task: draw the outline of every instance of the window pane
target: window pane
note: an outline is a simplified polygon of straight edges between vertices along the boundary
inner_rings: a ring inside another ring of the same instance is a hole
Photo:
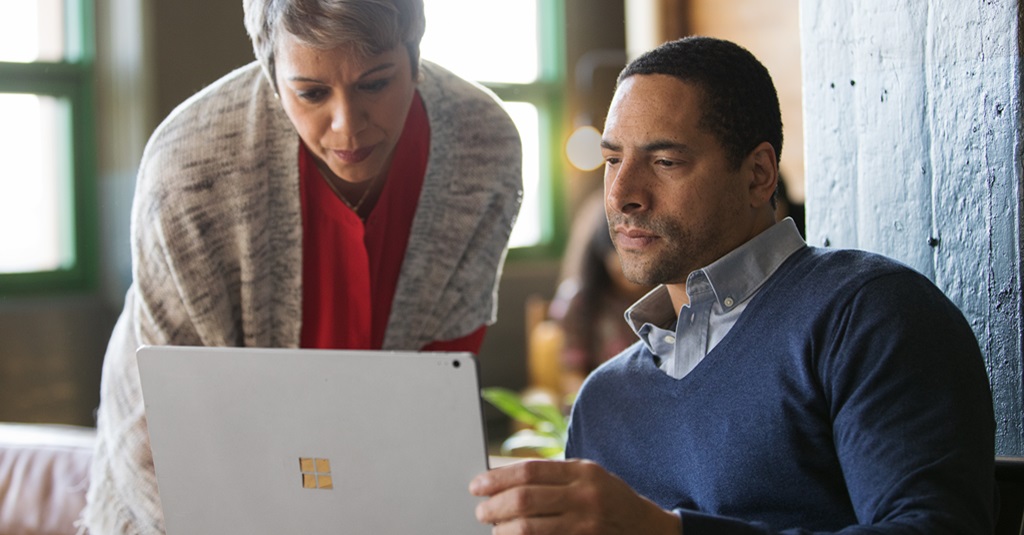
[[[520,102],[506,102],[504,106],[519,130],[522,143],[523,167],[523,199],[518,218],[510,239],[510,247],[534,246],[541,241],[540,190],[539,130],[538,109],[531,104]]]
[[[513,0],[498,2],[475,0],[425,0],[426,32],[421,43],[421,56],[438,63],[467,79],[485,82],[514,83],[531,83],[537,80],[539,71],[537,0]]]
[[[66,140],[67,104],[55,98],[24,94],[0,94],[0,142],[0,273],[47,271],[70,267],[74,260],[69,235],[71,210],[65,201],[68,197],[66,175],[68,163],[59,156],[71,153]]]
[[[0,61],[13,62],[60,61],[65,57],[64,29],[64,11],[63,0],[0,0]]]

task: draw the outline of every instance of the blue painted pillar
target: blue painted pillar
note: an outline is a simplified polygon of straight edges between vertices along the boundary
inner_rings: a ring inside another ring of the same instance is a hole
[[[1021,0],[801,0],[801,30],[804,100],[807,230],[809,243],[872,250],[902,260],[931,278],[963,311],[977,335],[988,366],[997,417],[997,454],[1024,456],[1024,375],[1022,368],[1021,248],[1022,122],[1021,96],[1022,14]]]

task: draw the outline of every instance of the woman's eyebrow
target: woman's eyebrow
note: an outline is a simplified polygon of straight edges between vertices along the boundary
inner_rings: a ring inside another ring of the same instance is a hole
[[[366,71],[360,75],[360,79],[371,75],[381,71],[389,69],[396,65],[393,63],[384,63],[371,68]]]
[[[323,84],[324,82],[318,79],[308,77],[299,75],[293,75],[295,76],[290,76],[286,78],[286,80],[296,82],[315,83],[319,84]]]
[[[309,83],[324,84],[325,82],[319,79],[301,75],[293,75],[286,78],[287,81]],[[359,78],[361,79],[381,71],[386,70],[394,66],[394,63],[385,63],[371,68],[365,72],[361,74]]]

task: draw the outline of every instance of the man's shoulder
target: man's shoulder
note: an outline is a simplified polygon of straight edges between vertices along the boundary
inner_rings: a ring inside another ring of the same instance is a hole
[[[804,290],[815,290],[825,293],[832,293],[853,291],[868,284],[877,279],[893,276],[927,280],[924,276],[909,266],[895,259],[873,252],[854,249],[833,249],[808,246],[794,254],[777,273],[787,286]]]
[[[893,258],[877,253],[865,250],[855,249],[824,248],[820,247],[808,246],[804,252],[807,261],[811,267],[842,272],[851,272],[867,274],[880,274],[912,270],[909,266]]]
[[[883,255],[867,251],[848,249],[828,249],[808,247],[806,251],[798,252],[789,264],[780,269],[779,277],[765,293],[771,297],[761,301],[763,307],[773,310],[777,307],[785,307],[795,317],[809,318],[815,321],[828,318],[838,321],[850,314],[868,313],[874,316],[894,319],[909,315],[916,317],[926,317],[937,324],[951,321],[958,324],[966,324],[962,312],[936,284],[923,274],[904,263]]]

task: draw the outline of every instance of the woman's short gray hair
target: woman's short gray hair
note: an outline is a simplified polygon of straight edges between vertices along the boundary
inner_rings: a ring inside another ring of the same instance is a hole
[[[414,78],[418,75],[419,45],[425,29],[425,19],[422,0],[243,0],[245,27],[252,41],[255,55],[276,89],[275,49],[282,32],[292,35],[302,43],[317,48],[330,49],[343,45],[354,45],[357,51],[365,55],[372,55],[389,50],[402,43],[408,51]]]

